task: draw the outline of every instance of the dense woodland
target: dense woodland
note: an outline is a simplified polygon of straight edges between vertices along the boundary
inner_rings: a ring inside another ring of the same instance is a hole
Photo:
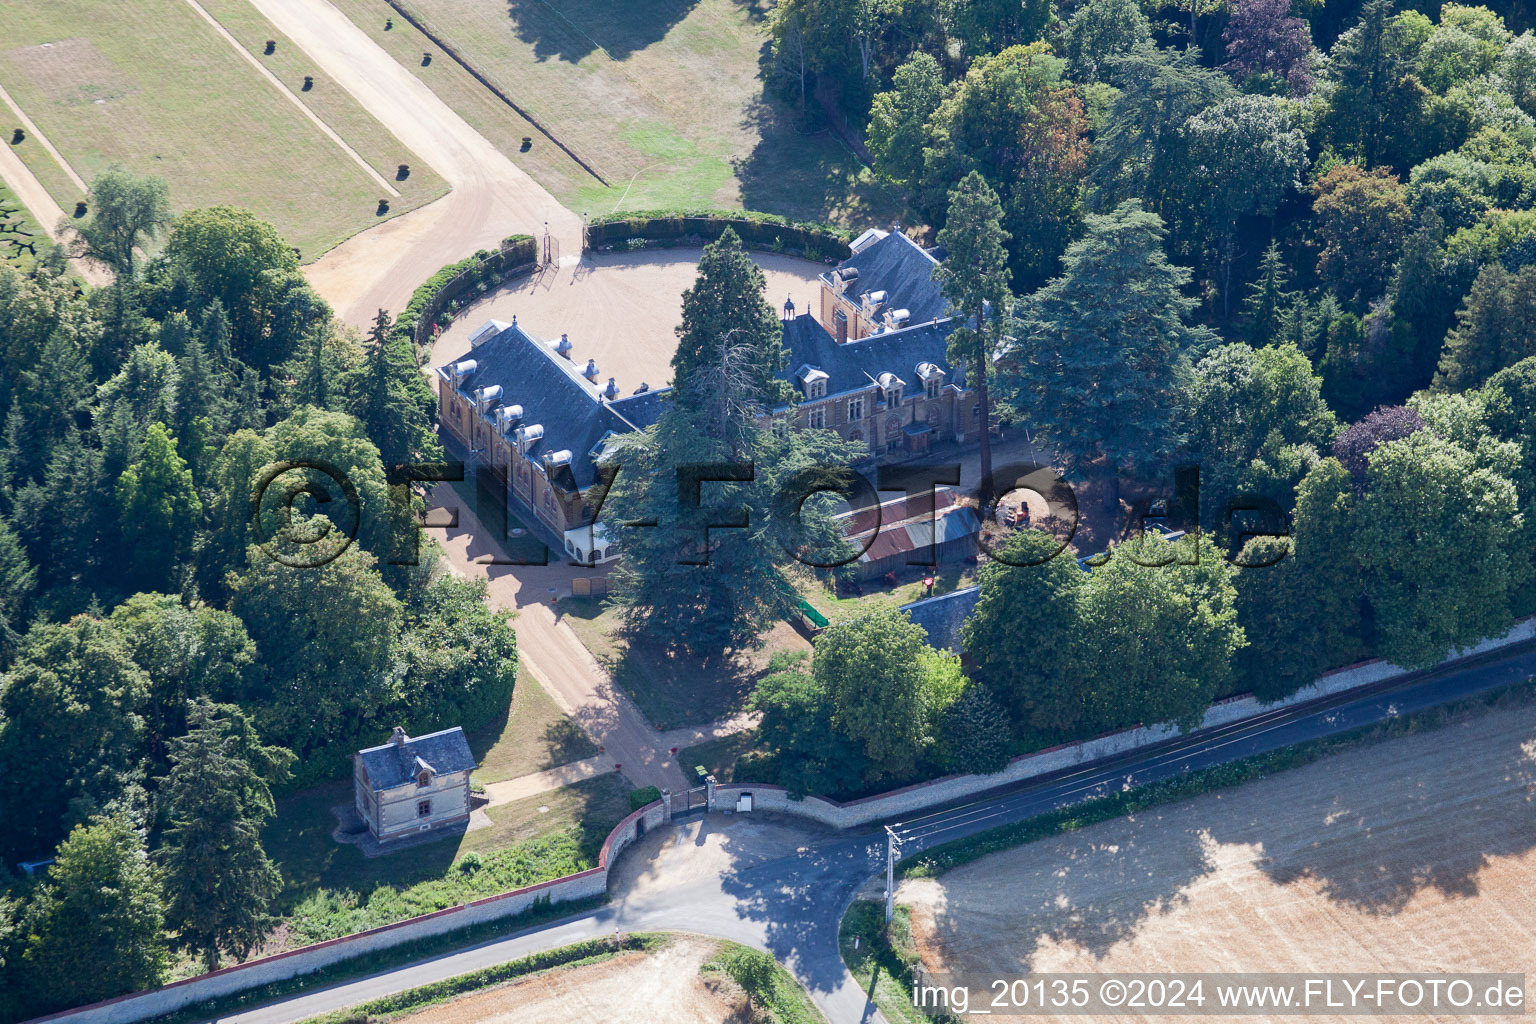
[[[483,587],[434,569],[433,550],[424,542],[417,565],[405,565],[390,508],[412,509],[406,492],[391,506],[386,464],[439,454],[430,423],[433,402],[409,346],[383,315],[367,339],[341,326],[300,274],[294,253],[268,224],[228,207],[194,211],[170,221],[164,185],[113,170],[96,181],[76,249],[114,270],[115,285],[85,292],[56,251],[28,276],[0,267],[0,405],[5,411],[0,474],[0,766],[20,782],[0,798],[0,1019],[15,1019],[157,983],[177,948],[208,962],[248,952],[270,927],[266,909],[282,884],[257,835],[277,788],[345,775],[351,750],[381,742],[395,723],[415,732],[484,722],[506,709],[516,669],[515,639],[505,620],[486,606]],[[279,481],[335,494],[324,506],[300,494],[287,523],[282,487],[270,492],[253,527],[252,494],[259,473],[278,459],[322,462],[343,472],[360,496],[353,509],[332,481],[298,470]],[[251,545],[320,538],[327,531],[357,535],[340,557],[317,569],[291,568]],[[10,873],[20,861],[57,860],[32,878]]]
[[[1200,465],[1203,499],[1182,524],[1205,530],[1178,543],[1134,539],[1086,574],[1043,531],[1019,531],[981,572],[982,596],[958,657],[933,651],[904,617],[872,612],[826,630],[810,658],[778,657],[754,694],[760,748],[737,769],[803,791],[855,794],[947,771],[995,771],[1012,753],[1140,722],[1194,722],[1210,699],[1243,690],[1278,699],[1326,669],[1372,655],[1424,667],[1536,610],[1536,44],[1525,7],[1243,0],[1144,6],[1135,0],[779,0],[768,85],[860,146],[949,255],[939,283],[967,324],[949,343],[994,418],[1025,424],[1112,504],[1121,483],[1166,484],[1175,465]],[[365,339],[337,325],[272,227],[230,208],[168,216],[163,186],[114,171],[95,182],[77,253],[112,268],[117,284],[85,292],[55,252],[26,275],[0,270],[0,768],[29,783],[0,795],[0,862],[57,858],[36,877],[0,876],[0,1017],[11,1019],[156,983],[174,949],[212,962],[253,948],[279,881],[257,838],[275,788],[337,776],[348,752],[388,731],[478,724],[506,706],[516,665],[513,635],[476,586],[399,558],[386,465],[436,454],[431,394],[385,315]],[[783,491],[847,484],[834,468],[863,455],[826,432],[761,428],[758,415],[785,397],[778,323],[747,254],[730,234],[710,248],[684,304],[672,399],[658,424],[623,442],[607,522],[654,520],[672,529],[627,532],[611,594],[627,625],[697,654],[748,646],[795,602],[794,556],[829,564],[845,554],[825,496],[786,506]],[[753,460],[758,477],[721,490],[721,501],[750,510],[751,529],[693,537],[670,482],[681,463]],[[311,459],[342,469],[360,494],[361,515],[313,504],[251,506],[252,483],[278,459]],[[303,578],[252,543],[277,530],[357,530],[357,544]],[[1289,514],[1288,529],[1244,539],[1229,528],[1226,501],[1241,495]]]
[[[1121,544],[1108,564],[1083,574],[1044,533],[1021,533],[981,572],[982,600],[964,631],[964,663],[923,650],[920,632],[894,614],[873,614],[824,632],[809,663],[780,659],[752,699],[764,716],[759,746],[736,770],[808,791],[852,795],[947,771],[1000,769],[1009,754],[1148,721],[1195,722],[1209,700],[1241,691],[1279,699],[1327,670],[1371,655],[1425,667],[1535,611],[1531,502],[1536,494],[1536,291],[1536,44],[1523,7],[1396,8],[1391,0],[1304,6],[1276,0],[1152,7],[1125,0],[1052,5],[991,0],[784,0],[776,6],[773,84],[817,120],[863,135],[878,173],[907,188],[915,216],[950,254],[941,284],[972,326],[951,337],[951,362],[964,362],[993,416],[1022,423],[1050,445],[1070,479],[1094,483],[1113,509],[1121,480],[1168,491],[1176,465],[1199,465],[1202,497],[1180,524],[1204,531],[1173,546],[1149,537]],[[1260,529],[1232,523],[1231,504],[1274,510]],[[771,573],[752,593],[773,594]]]

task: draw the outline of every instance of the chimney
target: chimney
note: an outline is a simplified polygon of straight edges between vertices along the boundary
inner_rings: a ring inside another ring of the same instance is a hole
[[[556,347],[557,354],[569,359],[573,346],[569,339],[567,334],[563,333]]]
[[[614,399],[620,395],[620,390],[616,383],[615,378],[611,377],[608,380],[607,385],[603,391],[603,396],[608,399]]]
[[[597,365],[594,359],[589,358],[586,365],[581,373],[590,381],[594,382],[599,373]]]
[[[393,730],[391,741],[395,746],[404,746],[408,739],[408,737],[403,727],[396,725]]]

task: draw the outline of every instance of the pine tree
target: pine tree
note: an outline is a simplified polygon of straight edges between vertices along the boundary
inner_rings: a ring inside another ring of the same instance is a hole
[[[728,438],[732,448],[751,443],[747,425],[758,411],[769,411],[791,400],[790,384],[777,376],[785,362],[782,325],[764,293],[766,284],[762,270],[752,261],[734,230],[727,228],[718,240],[706,247],[698,265],[698,278],[683,296],[682,320],[676,330],[680,342],[672,359],[675,404],[698,414],[700,425],[716,439]],[[740,404],[737,413],[728,413],[719,403],[728,394]],[[732,377],[730,390],[722,390],[725,375]]]
[[[1160,247],[1166,232],[1161,219],[1131,199],[1108,215],[1085,217],[1085,236],[1066,250],[1062,275],[1029,298],[1022,313],[1023,330],[1010,359],[1006,384],[1014,406],[1051,443],[1070,471],[1085,472],[1098,461],[1106,509],[1118,503],[1118,472],[1123,463],[1154,468],[1180,445],[1174,409],[1190,352],[1206,348],[1215,340],[1209,329],[1186,324],[1197,302],[1182,293],[1191,272],[1170,263]]]
[[[364,426],[386,465],[404,463],[423,449],[423,438],[430,437],[430,427],[407,387],[411,377],[419,377],[414,367],[406,362],[395,338],[392,317],[380,308],[368,337],[366,360],[348,382],[349,410]]]
[[[221,949],[243,958],[260,940],[268,924],[267,907],[283,886],[280,873],[267,857],[260,840],[260,824],[275,812],[269,783],[284,779],[293,756],[281,748],[261,746],[248,719],[238,708],[198,698],[188,706],[188,734],[171,741],[171,770],[159,789],[168,826],[160,856],[163,865],[168,920],[185,946],[204,955],[209,970],[217,970]]]
[[[1279,341],[1287,307],[1292,305],[1295,293],[1289,290],[1290,274],[1277,242],[1272,241],[1262,257],[1256,278],[1249,288],[1249,295],[1242,301],[1247,339],[1252,346],[1259,347]]]
[[[978,172],[971,171],[950,194],[946,226],[938,234],[938,243],[948,251],[946,259],[932,271],[951,307],[963,317],[964,325],[950,334],[947,354],[951,364],[964,366],[980,407],[980,478],[978,498],[984,510],[990,507],[993,497],[989,373],[1012,300],[1009,290],[1010,273],[1006,245],[1011,235],[1002,227],[1003,213],[999,198]]]
[[[1497,263],[1491,263],[1480,272],[1457,315],[1458,325],[1447,335],[1435,383],[1438,388],[1458,392],[1479,386],[1495,372],[1513,364],[1536,351],[1536,266],[1523,267],[1514,276]]]

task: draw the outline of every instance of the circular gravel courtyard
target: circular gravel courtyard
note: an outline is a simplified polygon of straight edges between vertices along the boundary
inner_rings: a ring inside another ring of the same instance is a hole
[[[695,281],[699,249],[668,249],[629,254],[589,254],[578,264],[566,265],[511,282],[461,311],[434,344],[429,365],[439,367],[462,356],[469,349],[468,334],[489,319],[517,322],[535,336],[552,341],[567,333],[573,344],[572,361],[581,367],[589,357],[597,361],[600,382],[612,376],[626,396],[645,382],[655,389],[669,383],[683,294]],[[791,297],[800,313],[808,310],[820,293],[816,276],[825,265],[765,252],[752,255],[767,277],[766,299],[778,310]]]

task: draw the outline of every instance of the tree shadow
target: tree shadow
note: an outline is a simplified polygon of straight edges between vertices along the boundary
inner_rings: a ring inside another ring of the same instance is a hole
[[[1394,916],[1426,890],[1454,899],[1472,898],[1480,893],[1479,876],[1495,859],[1526,855],[1536,843],[1536,707],[1526,707],[1501,723],[1488,719],[1512,713],[1497,709],[1424,737],[1441,755],[1396,760],[1390,785],[1373,785],[1351,772],[1313,772],[1305,789],[1313,810],[1290,811],[1290,799],[1256,814],[1243,827],[1219,831],[1221,842],[1262,842],[1265,855],[1258,865],[1276,885],[1310,884],[1332,901],[1372,916]]]
[[[832,839],[803,848],[790,856],[755,863],[746,858],[721,874],[721,890],[734,898],[737,916],[763,925],[765,945],[782,963],[791,964],[810,990],[828,992],[839,988],[847,977],[838,947],[839,924],[843,910],[861,886],[883,864],[884,844],[877,836],[867,834]]]
[[[895,188],[886,186],[866,174],[858,158],[841,143],[830,129],[806,130],[793,106],[763,94],[746,106],[742,113],[742,128],[757,141],[748,155],[732,159],[732,168],[740,184],[743,208],[804,220],[859,225],[887,225],[904,213],[906,203]]]
[[[634,699],[652,725],[659,731],[713,722],[741,711],[759,673],[748,652],[729,649],[712,652],[695,652],[675,650],[639,631],[626,631],[613,653],[599,658],[615,683]]]
[[[1034,959],[1039,950],[1056,947],[1081,948],[1099,960],[1134,933],[1148,918],[1171,911],[1187,901],[1187,890],[1213,869],[1210,838],[1194,828],[1171,831],[1163,815],[1151,811],[1117,822],[1112,843],[1071,834],[1052,840],[1005,880],[983,877],[997,866],[962,869],[956,881],[968,892],[963,902],[927,920],[924,944],[936,944],[948,959],[978,970],[980,961],[1016,961],[1025,970],[1036,970]]]
[[[554,59],[575,63],[600,49],[619,62],[659,41],[691,12],[699,0],[507,0],[508,13],[514,31],[520,40],[533,46],[536,58],[541,61]]]
[[[568,717],[562,717],[546,725],[541,737],[546,746],[547,752],[540,764],[543,769],[548,769],[591,756],[595,753],[592,743],[577,724]]]

